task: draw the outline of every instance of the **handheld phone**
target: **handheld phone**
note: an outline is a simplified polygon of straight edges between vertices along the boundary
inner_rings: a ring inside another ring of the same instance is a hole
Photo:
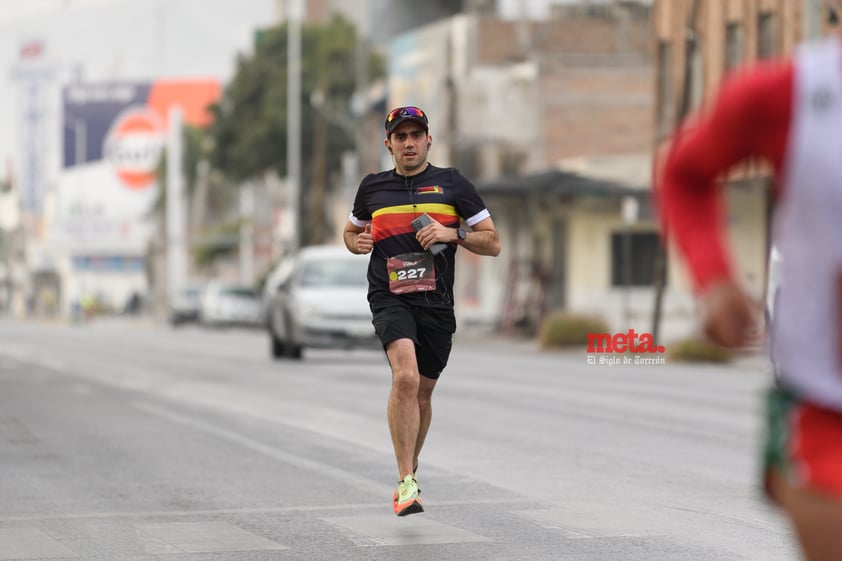
[[[425,213],[412,221],[411,223],[416,232],[428,225],[432,223],[432,219]],[[447,243],[437,242],[430,246],[429,251],[432,255],[436,255],[447,248]]]

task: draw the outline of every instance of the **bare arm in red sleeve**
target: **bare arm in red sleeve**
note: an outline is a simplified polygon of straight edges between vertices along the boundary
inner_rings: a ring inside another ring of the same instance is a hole
[[[696,290],[704,295],[709,304],[707,313],[716,315],[719,308],[726,310],[730,323],[717,317],[706,319],[706,328],[713,339],[727,346],[738,346],[744,344],[751,310],[750,301],[734,281],[729,252],[726,248],[726,209],[720,182],[732,167],[751,158],[761,158],[771,163],[779,178],[783,167],[792,110],[794,71],[791,63],[760,65],[731,77],[723,86],[709,111],[693,119],[683,126],[670,149],[664,167],[658,192],[664,230],[676,243],[690,269]]]

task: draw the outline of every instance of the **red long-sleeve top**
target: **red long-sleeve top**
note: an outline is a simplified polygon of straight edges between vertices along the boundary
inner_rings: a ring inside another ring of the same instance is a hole
[[[792,114],[795,71],[793,62],[764,63],[736,73],[726,80],[708,111],[688,121],[676,135],[665,162],[656,195],[659,200],[662,223],[668,236],[675,241],[685,257],[697,291],[704,292],[713,281],[733,276],[729,252],[726,251],[725,208],[721,186],[725,173],[736,164],[758,157],[771,164],[778,179],[775,183],[776,197],[780,194]]]

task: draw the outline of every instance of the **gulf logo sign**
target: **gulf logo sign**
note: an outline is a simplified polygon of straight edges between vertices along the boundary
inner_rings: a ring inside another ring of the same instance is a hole
[[[161,155],[165,139],[165,124],[156,112],[142,106],[135,106],[127,109],[117,116],[105,137],[103,149],[104,159],[110,163],[125,186],[131,189],[141,190],[153,184],[156,179],[156,171]]]

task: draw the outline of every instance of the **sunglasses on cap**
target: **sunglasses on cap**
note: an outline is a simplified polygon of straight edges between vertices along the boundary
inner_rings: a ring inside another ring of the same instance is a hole
[[[403,107],[399,107],[394,109],[387,115],[385,123],[385,128],[390,131],[398,122],[407,119],[419,120],[423,122],[425,126],[428,125],[428,120],[426,114],[420,108],[412,106],[407,106]]]

